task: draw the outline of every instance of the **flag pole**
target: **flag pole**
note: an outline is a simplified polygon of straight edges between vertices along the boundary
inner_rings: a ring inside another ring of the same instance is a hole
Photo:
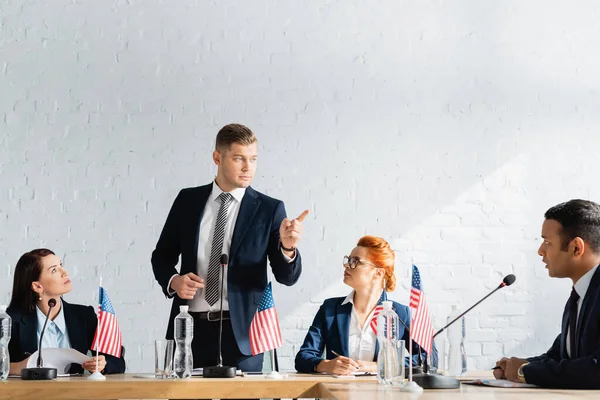
[[[101,303],[102,299],[100,297],[100,293],[102,285],[102,275],[100,275],[99,289],[98,293],[99,295],[98,300],[99,306],[99,310],[97,319],[96,344],[95,342],[96,350],[96,366],[95,371],[88,378],[88,380],[101,381],[106,380],[106,378],[98,369],[99,343],[99,333],[101,330],[101,320],[100,316],[101,308]]]
[[[413,381],[413,375],[412,368],[413,362],[412,358],[413,338],[412,329],[410,329],[409,332],[409,381],[398,386],[398,390],[404,392],[423,393],[423,388]],[[410,323],[411,328],[412,328],[413,316],[413,311],[412,307],[409,307],[409,316],[411,324]],[[413,270],[411,267],[411,271]],[[410,299],[409,304],[410,306]],[[411,280],[412,283],[412,277]]]
[[[97,335],[96,338],[96,370],[98,370],[98,347],[99,349],[98,343],[99,339],[99,335]],[[100,289],[102,286],[102,274],[100,277],[99,287],[99,291],[98,292],[99,296],[98,300],[100,305],[100,309],[101,309]],[[101,331],[101,319],[99,314],[98,317],[98,331]]]

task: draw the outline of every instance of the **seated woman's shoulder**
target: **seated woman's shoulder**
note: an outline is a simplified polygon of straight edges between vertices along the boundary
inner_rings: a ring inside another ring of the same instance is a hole
[[[393,307],[397,314],[399,314],[399,316],[403,316],[400,314],[410,314],[409,307],[396,301],[392,301],[393,303]]]
[[[63,302],[65,305],[65,307],[68,307],[73,311],[77,313],[86,314],[95,314],[95,309],[93,306],[89,305],[84,305],[72,303],[69,303],[63,300]]]

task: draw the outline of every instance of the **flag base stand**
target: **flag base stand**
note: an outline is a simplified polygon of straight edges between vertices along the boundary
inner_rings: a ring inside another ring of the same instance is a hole
[[[265,379],[283,379],[283,375],[276,371],[272,371],[265,375]]]
[[[97,371],[93,373],[86,379],[93,381],[102,381],[106,380],[106,378],[101,372]]]
[[[423,392],[423,388],[413,381],[410,381],[406,383],[398,386],[393,386],[393,390],[396,391],[408,392],[415,393],[421,393]]]
[[[225,366],[219,365],[221,366],[203,367],[203,378],[234,378],[236,375],[236,368],[234,367]]]
[[[424,374],[413,375],[413,381],[424,389],[456,389],[460,387],[460,381],[454,378],[440,375],[436,375],[428,373],[422,373]]]

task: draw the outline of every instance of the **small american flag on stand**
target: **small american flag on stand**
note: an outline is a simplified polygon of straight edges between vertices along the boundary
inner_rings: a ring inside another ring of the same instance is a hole
[[[375,309],[373,313],[373,316],[370,322],[370,326],[373,331],[376,336],[377,334],[377,319],[378,315],[383,311],[382,301],[387,301],[387,295],[385,289],[384,289],[380,298],[378,305]]]
[[[280,347],[283,343],[277,314],[273,298],[271,282],[269,282],[259,303],[257,311],[250,325],[249,335],[251,351],[253,356]]]
[[[93,343],[94,343],[93,348],[90,350],[96,351],[117,357],[121,357],[122,342],[122,338],[115,313],[111,303],[105,290],[100,285],[99,290],[99,307],[98,324]]]
[[[412,285],[410,295],[410,303],[409,305],[412,311],[413,319],[411,326],[411,332],[412,340],[418,344],[429,354],[431,354],[432,348],[433,327],[431,318],[428,310],[428,306],[426,301],[419,272],[417,267],[413,264],[412,273]]]

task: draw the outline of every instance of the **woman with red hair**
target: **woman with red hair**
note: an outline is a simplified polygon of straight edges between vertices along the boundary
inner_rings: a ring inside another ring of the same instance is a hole
[[[395,255],[389,244],[382,238],[371,236],[363,236],[349,255],[344,257],[344,282],[354,290],[347,296],[327,299],[320,308],[295,359],[295,366],[298,372],[308,373],[313,372],[323,372],[340,375],[347,375],[356,372],[369,372],[376,373],[378,348],[375,327],[371,322],[375,317],[375,308],[387,299],[386,293],[394,290],[396,286],[394,271]],[[393,301],[393,309],[406,326],[410,326],[410,312],[406,306]],[[409,333],[401,323],[399,332],[407,347],[409,344]],[[419,346],[413,343],[413,354],[419,354]],[[326,358],[321,357],[326,349]]]

